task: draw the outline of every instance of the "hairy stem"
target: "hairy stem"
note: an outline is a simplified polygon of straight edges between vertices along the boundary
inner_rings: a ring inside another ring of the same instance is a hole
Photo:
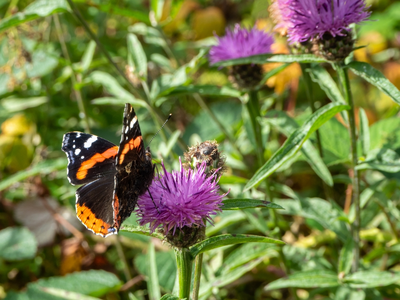
[[[176,258],[178,275],[179,289],[178,296],[182,299],[186,298],[188,300],[190,295],[190,290],[192,270],[192,266],[193,262],[189,249],[185,248],[175,248],[175,254]]]
[[[355,208],[355,219],[352,227],[353,233],[353,237],[355,245],[354,250],[354,257],[352,269],[353,273],[357,271],[359,267],[360,249],[360,234],[359,236],[360,228],[360,186],[359,173],[356,168],[358,162],[357,149],[357,140],[355,120],[354,102],[353,101],[347,69],[346,70],[341,62],[336,65],[336,69],[340,81],[343,93],[347,103],[350,107],[350,110],[347,111],[349,122],[349,127],[348,127],[351,143],[351,167],[353,171],[352,190],[352,198],[353,204]]]

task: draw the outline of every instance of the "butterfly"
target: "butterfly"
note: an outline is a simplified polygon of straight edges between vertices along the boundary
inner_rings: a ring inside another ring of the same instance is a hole
[[[149,147],[145,148],[141,132],[136,114],[131,105],[127,103],[124,110],[121,141],[119,147],[100,137],[90,134],[79,132],[69,132],[63,136],[62,149],[66,154],[68,159],[67,174],[69,180],[72,185],[82,185],[76,192],[76,214],[85,227],[97,235],[106,237],[112,234],[117,234],[123,221],[130,216],[136,205],[138,198],[147,191],[154,177],[154,167]]]

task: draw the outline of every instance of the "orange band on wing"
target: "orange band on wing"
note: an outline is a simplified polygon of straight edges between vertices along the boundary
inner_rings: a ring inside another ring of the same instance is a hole
[[[134,139],[132,139],[126,144],[125,145],[119,157],[119,164],[122,164],[124,160],[126,153],[127,153],[135,148],[139,148],[142,142],[142,136],[138,136]]]
[[[88,170],[92,168],[95,164],[100,163],[109,158],[114,157],[117,155],[118,150],[118,146],[114,146],[114,147],[108,149],[104,152],[100,154],[98,153],[94,155],[90,158],[82,163],[76,175],[77,179],[81,180],[85,178],[88,172]]]
[[[111,233],[107,230],[110,228],[110,224],[108,224],[102,220],[97,218],[93,212],[87,206],[83,205],[82,206],[77,203],[76,206],[76,210],[77,216],[85,226],[87,228],[92,231],[96,234],[102,235],[104,237],[110,234]]]
[[[115,193],[113,205],[114,213],[114,222],[113,227],[117,229],[118,230],[121,224],[121,216],[118,216],[118,215],[120,208],[119,200],[117,195]]]

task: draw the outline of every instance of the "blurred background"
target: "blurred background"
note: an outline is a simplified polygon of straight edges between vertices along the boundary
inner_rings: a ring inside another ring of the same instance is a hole
[[[188,147],[200,141],[217,139],[227,159],[228,172],[220,181],[223,191],[231,190],[230,197],[265,198],[262,191],[242,192],[244,185],[257,169],[254,144],[247,134],[248,117],[243,109],[241,95],[230,85],[228,70],[208,66],[207,51],[216,41],[215,35],[223,35],[226,27],[233,27],[235,23],[272,31],[274,25],[269,16],[267,0],[244,1],[232,0],[128,1],[78,0],[74,2],[85,22],[105,50],[100,49],[66,1],[0,0],[0,238],[0,299],[71,299],[54,287],[105,299],[150,299],[148,247],[151,243],[156,249],[155,261],[162,293],[173,291],[176,270],[174,257],[169,247],[148,237],[123,232],[105,239],[94,235],[80,225],[74,210],[76,188],[70,185],[66,176],[67,159],[61,148],[62,135],[70,131],[91,132],[117,144],[120,138],[124,102],[130,102],[136,110],[145,141],[149,141],[169,114],[173,115],[166,128],[152,142],[153,157],[158,161],[163,159],[169,170],[178,168],[178,159]],[[287,299],[289,290],[264,291],[265,284],[285,275],[274,246],[247,245],[211,252],[206,255],[205,282],[212,283],[224,279],[223,283],[204,290],[203,299]],[[371,20],[358,28],[357,46],[366,46],[354,51],[355,59],[369,63],[382,72],[400,90],[400,2],[393,0],[370,0]],[[280,230],[285,232],[282,239],[292,246],[287,252],[294,270],[327,263],[335,256],[335,236],[315,221],[289,209],[280,216]],[[268,80],[261,91],[262,116],[270,109],[283,110],[301,124],[310,114],[299,65],[293,64]],[[389,139],[400,142],[398,121],[381,122],[398,114],[398,106],[381,92],[358,77],[351,81],[356,106],[365,109],[371,129],[371,144],[380,145]],[[334,177],[334,198],[338,206],[345,207],[349,177],[343,163],[348,157],[347,132],[339,117],[328,122],[320,131],[325,154],[324,160]],[[287,198],[277,187],[286,186],[304,197],[324,197],[321,179],[315,174],[302,156],[298,155],[273,176],[277,198]],[[222,232],[270,234],[274,229],[269,212],[253,210],[243,212],[225,212],[215,218],[216,225],[206,231],[209,236]],[[145,84],[132,68],[131,59],[136,43],[140,43],[147,60]],[[267,160],[285,140],[285,136],[274,130],[266,128],[265,140],[269,139],[264,155]],[[395,199],[399,194],[399,174],[390,174],[390,193]],[[330,101],[316,83],[313,87],[313,95],[321,106]],[[380,208],[374,203],[364,221],[381,232],[373,214]],[[273,49],[275,53],[288,53],[286,40],[277,36]],[[95,269],[91,281],[75,272]],[[296,294],[303,299],[309,298],[309,291],[304,289]],[[190,85],[209,87],[208,91],[190,90]],[[280,66],[276,63],[262,66],[266,72]],[[124,224],[137,225],[134,213]],[[109,53],[120,72],[108,60],[103,51]],[[56,276],[76,274],[63,282]],[[46,293],[36,287],[50,286]],[[240,263],[233,267],[228,265],[239,259]],[[368,249],[379,247],[372,241]],[[224,85],[230,91],[220,92]],[[14,248],[7,247],[13,241]]]

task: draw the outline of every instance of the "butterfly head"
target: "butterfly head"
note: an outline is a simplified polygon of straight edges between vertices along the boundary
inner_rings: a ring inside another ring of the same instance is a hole
[[[150,149],[150,147],[147,147],[145,151],[145,157],[146,161],[150,161],[150,162],[152,161],[152,157]]]

